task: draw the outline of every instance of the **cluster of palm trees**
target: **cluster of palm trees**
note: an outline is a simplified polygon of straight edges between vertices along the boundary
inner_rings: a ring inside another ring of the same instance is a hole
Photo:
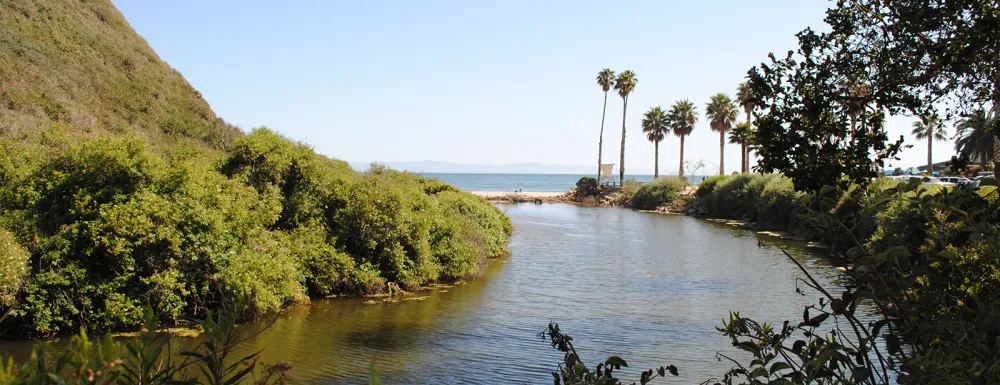
[[[726,93],[719,93],[711,97],[705,108],[705,116],[712,130],[720,134],[720,151],[719,174],[725,174],[724,153],[726,141],[726,133],[730,133],[730,143],[741,144],[741,172],[749,172],[749,144],[752,140],[753,133],[750,118],[756,103],[750,87],[746,83],[739,85],[735,102]],[[646,137],[654,146],[654,178],[658,178],[659,145],[671,132],[680,138],[680,164],[678,173],[679,177],[684,177],[684,148],[685,138],[691,134],[699,118],[698,111],[693,103],[686,99],[675,102],[668,110],[656,105],[644,114],[641,124],[642,130]],[[629,95],[633,92],[638,81],[634,72],[629,69],[617,75],[610,69],[602,69],[597,76],[597,83],[605,94],[604,109],[599,143],[598,176],[600,178],[600,164],[602,163],[604,119],[606,115],[607,94],[613,88],[623,100],[622,138],[619,165],[620,183],[624,183],[625,136],[626,132],[625,119]],[[737,119],[739,112],[738,105],[742,107],[747,116],[746,122],[738,123]]]
[[[602,162],[604,120],[606,113],[607,94],[610,89],[614,88],[623,100],[623,108],[621,154],[619,167],[620,175],[620,183],[624,183],[624,178],[625,166],[624,162],[625,146],[625,136],[626,132],[625,121],[629,94],[630,96],[639,80],[633,71],[629,70],[624,71],[616,76],[615,72],[607,68],[600,71],[596,79],[598,84],[602,89],[605,94],[604,109],[602,113],[601,135],[599,143],[598,176],[600,180],[600,166]]]
[[[978,109],[967,114],[961,119],[956,122],[956,129],[954,148],[959,155],[975,162],[983,164],[995,159],[995,139],[994,128],[997,121],[993,118],[995,114],[984,109]],[[934,141],[943,141],[948,139],[944,123],[936,116],[926,116],[912,124],[913,129],[911,133],[917,140],[927,140],[927,172],[932,172],[933,163],[932,158]]]

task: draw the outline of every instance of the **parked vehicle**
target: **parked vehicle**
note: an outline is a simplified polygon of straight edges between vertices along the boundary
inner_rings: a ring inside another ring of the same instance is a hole
[[[967,178],[959,176],[947,176],[945,177],[938,177],[943,182],[947,182],[952,183],[958,185],[964,185],[971,184],[973,181]]]
[[[996,179],[992,176],[979,176],[974,179],[971,186],[978,187],[986,185],[997,185]]]

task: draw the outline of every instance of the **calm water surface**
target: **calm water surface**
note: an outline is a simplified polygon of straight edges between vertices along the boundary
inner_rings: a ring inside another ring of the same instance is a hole
[[[677,365],[682,376],[672,383],[695,383],[722,375],[728,366],[715,360],[715,352],[739,355],[715,329],[732,309],[762,321],[798,320],[804,305],[814,302],[816,295],[796,296],[794,278],[802,274],[775,248],[759,248],[754,233],[681,216],[669,216],[619,209],[527,204],[502,206],[516,225],[509,258],[492,264],[484,277],[445,289],[417,294],[427,298],[373,305],[356,298],[319,301],[292,309],[252,342],[248,349],[263,349],[264,362],[289,361],[298,384],[333,384],[366,383],[367,364],[374,357],[386,384],[499,383],[551,383],[550,373],[562,355],[535,336],[552,320],[573,337],[585,363],[594,364],[610,355],[622,355],[634,370],[625,371],[627,380],[638,379],[637,371],[668,364]],[[837,278],[836,270],[803,249],[787,245],[826,284]],[[27,343],[0,345],[0,351],[24,354]],[[180,344],[192,344],[194,340],[181,340]]]

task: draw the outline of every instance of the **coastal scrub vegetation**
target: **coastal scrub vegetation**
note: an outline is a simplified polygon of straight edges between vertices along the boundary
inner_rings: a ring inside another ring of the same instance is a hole
[[[7,332],[22,335],[50,334],[83,329],[102,330],[134,328],[142,322],[142,305],[149,303],[169,320],[203,314],[233,293],[247,292],[251,309],[258,314],[278,309],[286,301],[333,294],[359,294],[381,291],[388,281],[409,289],[440,279],[455,279],[478,274],[486,258],[504,255],[512,228],[508,219],[489,203],[446,184],[375,166],[366,173],[355,173],[345,163],[318,155],[305,145],[288,140],[263,127],[233,141],[231,152],[195,151],[180,155],[161,155],[151,151],[143,140],[129,137],[112,137],[48,147],[6,139],[0,141],[5,151],[0,156],[0,226],[12,232],[30,256],[32,271],[21,279],[23,254],[13,247],[4,258],[4,279],[24,284],[4,296],[17,296],[4,325]]]
[[[142,325],[146,305],[168,323],[204,317],[238,294],[247,296],[241,316],[275,311],[287,302],[338,294],[355,295],[382,291],[390,284],[412,289],[433,281],[458,279],[479,274],[488,258],[504,255],[512,227],[505,215],[491,204],[444,183],[375,166],[359,174],[345,162],[329,158],[263,127],[247,134],[217,118],[198,92],[151,50],[109,1],[66,2],[17,0],[0,3],[0,171],[0,337],[36,337],[86,331],[133,329]]]
[[[642,185],[636,190],[630,200],[629,206],[634,209],[641,210],[654,210],[664,204],[672,202],[678,198],[680,194],[688,185],[686,181],[677,177],[663,177],[654,180]]]

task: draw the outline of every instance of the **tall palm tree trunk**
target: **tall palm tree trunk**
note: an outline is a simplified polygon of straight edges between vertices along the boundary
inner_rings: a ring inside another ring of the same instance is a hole
[[[725,175],[724,168],[724,153],[725,137],[725,133],[724,131],[720,131],[720,164],[719,175]]]
[[[683,179],[684,177],[684,144],[685,138],[682,134],[682,136],[680,136],[680,162],[678,176]]]
[[[627,101],[628,97],[626,95],[623,99],[623,109],[622,132],[619,172],[620,170],[620,185],[624,185],[625,161],[624,163],[625,155],[625,145],[626,131],[625,122],[627,107]]]
[[[1000,128],[993,126],[994,134],[994,153],[993,157],[994,173],[994,177],[996,180],[1000,180]],[[1000,96],[998,96],[994,102],[994,125],[1000,124]]]
[[[597,175],[598,183],[600,183],[601,179],[601,168],[602,158],[603,136],[603,132],[605,121],[606,113],[607,91],[605,91],[604,105],[602,115],[602,120],[600,132],[599,145],[598,171]]]
[[[654,179],[658,179],[658,145],[659,141],[655,141],[654,144]]]
[[[749,145],[750,143],[744,140],[744,154],[746,161],[746,172],[749,173],[751,172],[751,168],[750,155],[751,150]],[[747,123],[750,128],[750,132],[752,132],[752,124],[750,111],[748,111],[747,116]]]
[[[929,134],[931,134],[928,138],[928,146],[927,151],[928,149],[927,158],[927,173],[932,174],[933,171],[932,166],[932,150],[933,136],[933,132],[929,132]]]
[[[750,110],[749,105],[744,107],[744,111],[747,117],[747,121],[746,122],[748,130],[749,131],[744,134],[744,138],[741,142],[741,173],[747,173],[749,165],[748,148],[747,137],[749,134],[751,114]]]
[[[740,142],[740,156],[741,164],[740,173],[745,173],[746,171],[746,158],[745,156],[746,146],[744,142]]]

